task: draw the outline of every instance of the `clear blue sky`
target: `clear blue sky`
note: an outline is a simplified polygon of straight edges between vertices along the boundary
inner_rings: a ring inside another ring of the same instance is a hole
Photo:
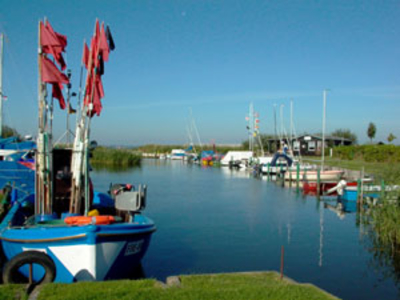
[[[8,98],[4,110],[6,123],[24,134],[36,134],[37,114],[37,28],[39,18],[47,17],[54,29],[68,37],[67,62],[73,73],[73,89],[77,91],[83,40],[91,37],[96,17],[110,25],[117,49],[111,54],[103,80],[106,95],[102,115],[93,120],[92,137],[102,144],[134,145],[148,143],[182,143],[188,141],[186,129],[191,107],[203,144],[214,140],[218,143],[239,143],[247,138],[245,115],[251,101],[261,118],[260,128],[263,133],[273,133],[273,105],[284,105],[285,129],[289,131],[290,98],[294,100],[294,124],[297,132],[321,133],[322,121],[322,89],[329,88],[327,111],[327,132],[346,127],[356,133],[360,142],[368,140],[366,133],[369,122],[375,122],[377,129],[376,139],[385,141],[390,132],[398,137],[396,144],[400,142],[400,1],[372,0],[299,1],[295,0],[266,1],[238,0],[216,1],[187,0],[171,1],[36,1],[0,0],[0,31],[8,35],[5,47],[3,89]],[[57,110],[56,136],[64,132],[65,114]]]

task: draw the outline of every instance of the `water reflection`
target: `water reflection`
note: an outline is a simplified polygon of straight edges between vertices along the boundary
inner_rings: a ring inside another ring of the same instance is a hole
[[[227,167],[221,167],[220,170],[224,177],[228,177],[245,178],[249,178],[253,176],[252,173],[247,170],[243,169],[234,169]]]
[[[111,173],[131,172],[133,172],[141,169],[141,165],[135,166],[116,165],[112,164],[99,164],[95,163],[97,164],[91,164],[93,170],[99,172],[103,172],[105,171]]]

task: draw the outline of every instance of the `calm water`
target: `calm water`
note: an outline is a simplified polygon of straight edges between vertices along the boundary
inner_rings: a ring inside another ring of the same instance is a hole
[[[280,270],[281,245],[285,250],[285,274],[298,282],[310,282],[344,299],[399,299],[398,289],[392,278],[393,274],[389,268],[380,266],[370,249],[371,244],[363,226],[357,226],[357,215],[353,213],[339,217],[337,213],[325,207],[324,203],[311,196],[297,195],[294,189],[283,188],[272,182],[251,177],[244,172],[215,168],[204,168],[186,165],[181,162],[145,160],[141,168],[118,172],[102,171],[97,170],[92,173],[95,186],[102,191],[106,191],[111,183],[146,183],[149,188],[145,214],[155,221],[158,229],[153,238],[143,263],[144,271],[147,277],[163,280],[169,275],[221,272],[268,270]],[[332,201],[328,203],[334,206],[336,202]]]

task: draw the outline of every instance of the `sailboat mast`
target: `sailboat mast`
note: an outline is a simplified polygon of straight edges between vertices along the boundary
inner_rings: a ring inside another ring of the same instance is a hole
[[[293,137],[293,99],[291,99],[290,102],[290,137],[288,143],[289,141],[289,146],[291,149]]]
[[[325,136],[326,110],[326,102],[327,90],[326,88],[323,92],[323,115],[322,134],[322,145],[321,166],[321,170],[325,169],[324,168],[325,150]]]
[[[277,125],[276,110],[276,104],[272,105],[274,106],[274,133],[275,147],[276,149],[274,150],[278,150],[277,141],[278,137],[277,132]]]
[[[0,139],[3,135],[3,93],[2,82],[3,84],[2,78],[3,60],[3,50],[4,36],[1,32],[0,35]]]

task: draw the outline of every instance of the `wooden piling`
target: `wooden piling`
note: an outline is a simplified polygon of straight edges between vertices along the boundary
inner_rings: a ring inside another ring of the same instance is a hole
[[[365,175],[364,174],[364,167],[362,167],[360,179],[360,190],[359,194],[360,198],[359,197],[360,202],[361,203],[359,203],[361,207],[363,206],[364,202],[364,192],[363,179]]]
[[[361,199],[361,181],[359,178],[357,181],[357,201],[358,205],[360,205],[362,200]]]
[[[284,265],[284,247],[282,244],[281,249],[281,262],[280,273],[280,277],[281,281],[283,279]]]

